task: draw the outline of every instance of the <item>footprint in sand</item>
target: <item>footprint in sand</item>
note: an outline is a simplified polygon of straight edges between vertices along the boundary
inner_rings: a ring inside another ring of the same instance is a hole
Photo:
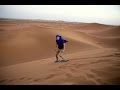
[[[73,74],[77,71],[79,71],[75,69],[77,68],[73,68],[73,67],[68,70],[70,71],[66,73],[66,76],[69,77],[73,77]]]
[[[73,72],[78,71],[74,68],[70,68],[70,71]]]
[[[11,79],[6,82],[11,82],[15,80],[13,79]]]
[[[51,74],[44,79],[50,79],[56,76],[56,74]]]
[[[65,64],[58,67],[60,69],[65,69],[69,67],[69,64]]]
[[[4,80],[0,80],[0,84],[1,84],[7,81],[5,78]]]
[[[94,73],[92,71],[94,70],[87,72],[86,74],[87,78],[92,80],[93,81],[97,84],[110,84],[110,83],[106,81],[101,77],[100,77]]]
[[[24,77],[22,77],[18,80],[23,80],[27,78]]]
[[[69,78],[70,77],[72,77],[72,75],[73,74],[69,73],[64,74]]]
[[[100,56],[103,57],[114,57],[114,54],[109,54],[111,55]]]
[[[114,53],[114,56],[119,57],[120,57],[120,53]]]
[[[1,84],[5,84],[9,82],[13,82],[15,80],[13,79],[3,79],[5,80],[1,80],[0,83]]]
[[[21,80],[25,80],[29,81],[33,79],[32,78],[26,77],[22,77],[18,79]]]
[[[66,67],[62,66],[57,67],[60,69],[64,69]]]
[[[32,80],[36,82],[43,80],[40,78],[38,78],[36,79]]]
[[[118,63],[115,63],[115,66],[114,64],[115,68],[120,68],[120,63],[116,62]]]
[[[87,77],[90,78],[95,78],[95,76],[94,75],[90,73],[86,73]]]
[[[92,61],[94,62],[90,62],[90,64],[95,64],[100,62],[98,61]]]
[[[87,72],[86,74],[85,72],[86,79],[89,80],[93,81],[95,84],[100,85],[100,83],[96,80],[96,76],[93,74],[91,74]]]
[[[112,84],[109,85],[119,85],[120,83],[120,77],[113,77],[115,78],[111,78],[107,80],[110,81]]]

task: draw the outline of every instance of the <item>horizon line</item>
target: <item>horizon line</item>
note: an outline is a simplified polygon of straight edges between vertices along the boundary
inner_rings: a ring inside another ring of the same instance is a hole
[[[89,23],[100,24],[105,25],[116,26],[120,26],[120,25],[117,25],[113,24],[115,25],[102,23],[94,22],[83,22],[85,21],[82,22],[78,21],[74,21],[62,20],[58,20],[46,19],[38,19],[32,18],[34,19],[30,18],[32,19],[24,18],[14,18],[10,17],[12,18],[7,17],[9,18],[5,17],[0,17],[0,19],[12,19],[15,20],[15,19],[18,20],[33,20],[38,21],[36,20],[47,21],[51,21],[56,22],[54,21],[59,22],[74,23],[87,23],[91,24]],[[2,20],[0,20],[0,21],[1,21]]]

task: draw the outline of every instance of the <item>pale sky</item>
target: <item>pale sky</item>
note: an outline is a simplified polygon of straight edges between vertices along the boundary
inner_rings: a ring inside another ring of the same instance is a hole
[[[57,20],[70,21],[74,22],[75,21],[79,22],[96,23],[94,22],[98,23],[114,25],[120,25],[120,5],[0,5],[0,18],[13,18],[30,19],[35,19],[52,20]]]

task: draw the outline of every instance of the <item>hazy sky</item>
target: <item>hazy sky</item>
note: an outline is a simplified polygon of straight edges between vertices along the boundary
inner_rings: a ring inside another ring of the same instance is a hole
[[[71,21],[88,22],[93,22],[107,24],[116,25],[120,25],[120,5],[0,5],[0,17],[9,18],[14,18],[31,19],[39,19],[56,20]]]

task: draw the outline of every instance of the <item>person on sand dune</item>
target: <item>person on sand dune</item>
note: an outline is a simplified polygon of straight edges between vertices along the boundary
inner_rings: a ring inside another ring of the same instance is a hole
[[[58,61],[58,56],[60,56],[63,62],[64,61],[65,61],[63,57],[62,56],[62,55],[65,50],[65,43],[69,41],[63,39],[60,35],[56,35],[56,61],[54,62],[58,62],[59,60]]]

